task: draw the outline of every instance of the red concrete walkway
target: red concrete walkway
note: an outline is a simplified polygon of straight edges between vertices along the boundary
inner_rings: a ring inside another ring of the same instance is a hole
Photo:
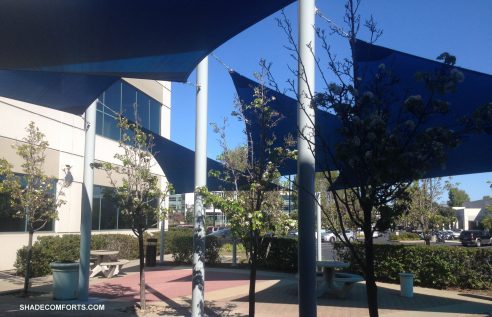
[[[145,272],[146,287],[146,299],[150,301],[160,301],[173,298],[187,296],[191,296],[192,289],[191,278],[192,270],[186,268],[180,269],[162,267],[149,270]],[[90,296],[112,299],[117,298],[123,300],[130,299],[139,301],[139,273],[132,273],[127,275],[110,279],[103,281],[97,281],[97,284],[92,284],[89,290]],[[205,278],[207,292],[249,284],[249,275],[247,271],[215,270],[207,270]],[[257,280],[266,279],[266,276],[259,275]]]

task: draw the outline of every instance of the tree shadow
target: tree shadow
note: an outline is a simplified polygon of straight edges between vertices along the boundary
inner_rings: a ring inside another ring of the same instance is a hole
[[[162,302],[166,304],[166,306],[158,305],[153,305],[152,302],[148,305],[150,311],[160,316],[187,316],[191,314],[191,307],[192,303],[191,299],[184,297],[179,298],[181,302],[177,302],[167,297],[154,288],[148,286],[147,289]],[[246,317],[233,311],[238,306],[228,302],[225,306],[219,306],[213,301],[205,301],[205,305],[204,310],[207,316],[212,317]]]
[[[464,297],[459,299],[439,296],[415,293],[413,298],[408,298],[400,296],[400,291],[386,287],[378,286],[378,299],[379,309],[384,310],[410,311],[452,313],[460,313],[464,314],[477,313],[489,314],[492,310],[492,305],[488,303],[483,303],[467,300],[466,297],[471,297],[484,300],[492,300],[490,297],[467,294],[458,294]],[[283,280],[278,283],[256,294],[256,303],[291,304],[298,305],[298,287],[297,283],[290,281]],[[342,299],[329,297],[320,297],[317,301],[318,307],[366,308],[367,308],[367,302],[366,291],[364,281],[355,285],[346,299]],[[232,301],[248,302],[248,296],[243,296]]]
[[[220,270],[215,271],[213,270],[206,270],[205,281],[232,281],[234,280],[249,281],[249,271],[245,272],[220,271]],[[190,274],[173,280],[169,280],[169,282],[188,282],[192,280],[192,274]],[[274,278],[265,274],[257,274],[257,281],[262,280],[270,280]]]
[[[123,286],[119,284],[113,283],[103,283],[99,284],[95,284],[90,287],[90,296],[106,298],[114,299],[115,298],[130,298],[139,295],[139,290],[129,287]]]

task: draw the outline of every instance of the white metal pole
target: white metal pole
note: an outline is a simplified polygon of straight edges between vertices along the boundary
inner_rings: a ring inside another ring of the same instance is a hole
[[[208,126],[207,122],[208,82],[208,57],[206,57],[197,65],[197,77],[196,112],[195,155],[195,188],[199,187],[206,186],[207,170],[207,155],[206,151],[207,143],[207,130]],[[203,204],[203,197],[195,193],[195,218],[193,242],[194,246],[192,281],[192,317],[204,316],[204,297],[205,275],[204,265],[205,247],[205,237],[204,220],[205,212]]]
[[[316,317],[316,266],[315,237],[313,233],[315,226],[315,201],[314,192],[315,160],[313,152],[314,146],[314,109],[310,107],[311,99],[310,92],[314,91],[315,75],[315,64],[314,57],[315,33],[314,29],[315,19],[315,0],[299,0],[299,38],[298,45],[300,54],[298,68],[299,75],[298,82],[298,92],[299,96],[298,109],[298,127],[300,132],[298,139],[298,201],[299,223],[299,296],[299,316],[305,316]]]
[[[322,246],[321,225],[321,194],[319,191],[317,194],[316,192],[316,196],[317,204],[316,202],[317,226],[317,260],[320,261],[322,260]]]
[[[81,221],[80,228],[80,251],[79,274],[79,300],[87,301],[88,297],[90,262],[91,229],[92,219],[93,193],[93,181],[94,177],[93,166],[95,155],[96,116],[97,106],[97,98],[87,109],[85,113],[85,136],[84,165],[82,195]]]

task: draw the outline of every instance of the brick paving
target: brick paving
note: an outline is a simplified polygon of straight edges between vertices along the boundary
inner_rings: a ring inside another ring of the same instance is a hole
[[[147,270],[146,274],[148,309],[145,314],[133,308],[134,303],[138,302],[138,275],[133,268],[127,268],[125,275],[110,279],[91,279],[90,296],[90,303],[104,303],[106,307],[105,311],[91,312],[90,316],[190,316],[191,290],[191,269],[183,267],[158,267]],[[399,285],[379,283],[379,304],[381,316],[409,317],[474,316],[492,317],[492,298],[439,290],[414,287],[414,298],[404,298],[399,295]],[[215,268],[207,268],[205,286],[206,312],[207,316],[224,316],[239,317],[248,315],[248,302],[249,276],[247,270]],[[295,275],[269,272],[259,272],[256,290],[256,317],[283,316],[298,316],[297,280]],[[87,316],[87,312],[76,311],[48,312],[27,312],[19,310],[19,303],[54,303],[49,292],[51,285],[48,278],[46,285],[32,288],[37,295],[27,299],[15,294],[0,294],[0,316]],[[358,283],[354,287],[348,299],[318,298],[318,316],[350,317],[368,316],[364,283]],[[7,281],[0,281],[0,288]],[[65,303],[77,303],[77,301],[69,301]]]

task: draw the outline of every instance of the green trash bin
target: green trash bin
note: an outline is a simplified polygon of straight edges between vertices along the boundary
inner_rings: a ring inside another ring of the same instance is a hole
[[[413,297],[413,280],[414,276],[412,273],[408,273],[404,272],[405,273],[399,273],[400,278],[400,282],[401,296],[410,298]]]
[[[77,299],[78,295],[79,264],[80,263],[74,262],[53,262],[49,265],[52,269],[53,275],[53,299],[60,300],[66,300]]]

